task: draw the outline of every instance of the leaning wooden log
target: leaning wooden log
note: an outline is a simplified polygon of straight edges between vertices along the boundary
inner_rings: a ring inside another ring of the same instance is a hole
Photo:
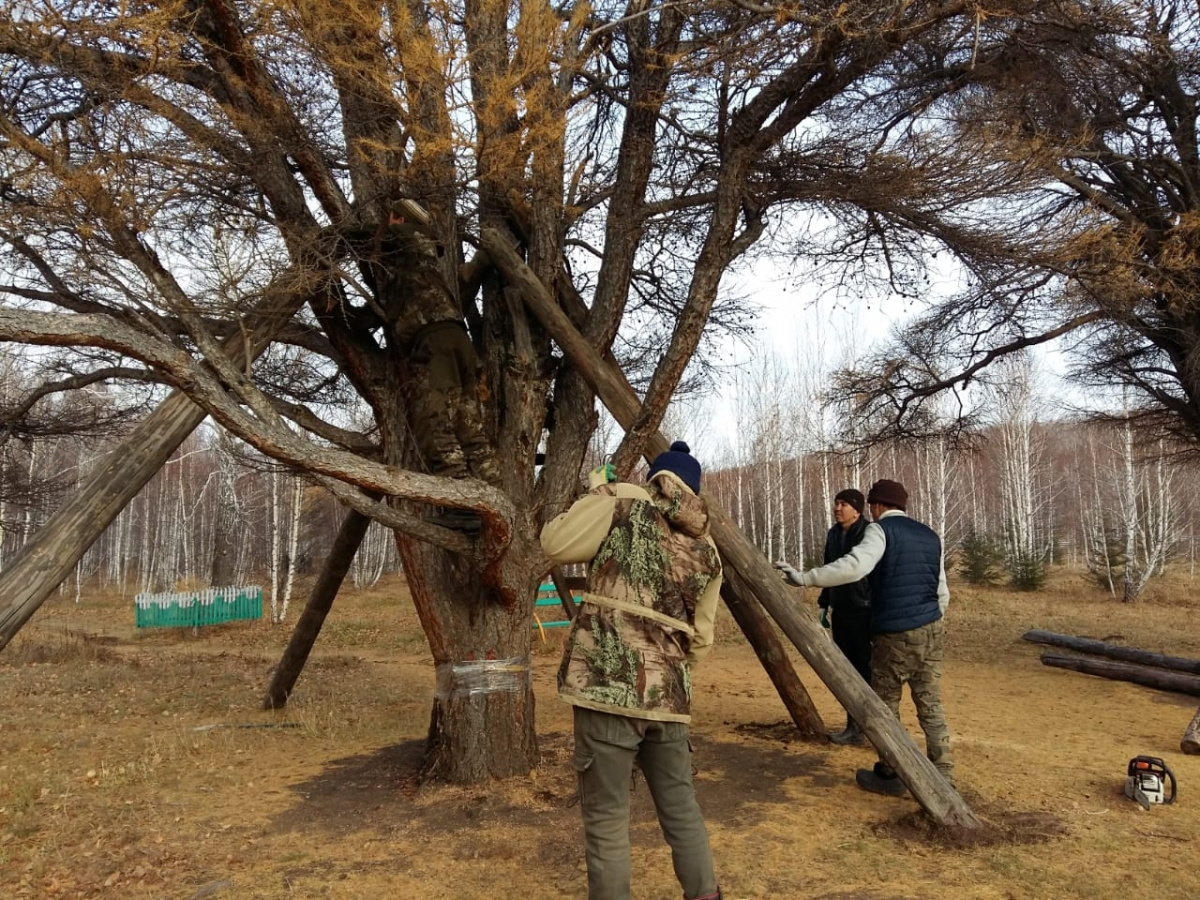
[[[1131,647],[1116,645],[1097,640],[1033,629],[1025,633],[1021,639],[1030,642],[1060,647],[1128,662],[1200,675],[1200,660],[1166,655]]]
[[[963,799],[919,748],[897,718],[864,681],[842,653],[826,637],[811,612],[802,611],[796,591],[787,587],[769,562],[709,496],[712,533],[726,570],[738,574],[732,589],[752,594],[790,639],[849,714],[857,720],[882,757],[898,774],[920,804],[937,824],[974,829],[983,825]],[[572,324],[551,293],[514,250],[510,239],[494,229],[483,229],[482,244],[510,284],[518,286],[528,306],[623,428],[630,428],[636,420],[642,404],[618,368],[606,362]],[[646,457],[651,458],[670,446],[661,433],[655,433],[646,444]]]
[[[1183,753],[1190,755],[1200,755],[1200,709],[1198,709],[1185,731],[1180,743],[1180,747]]]
[[[297,622],[287,646],[275,670],[263,702],[263,709],[279,709],[285,705],[301,673],[357,551],[371,523],[370,518],[353,510],[348,510],[318,578],[312,589],[304,610]]]
[[[1200,696],[1200,677],[1157,668],[1107,660],[1097,660],[1081,657],[1044,653],[1041,658],[1043,664],[1116,680],[1125,681],[1161,690]]]

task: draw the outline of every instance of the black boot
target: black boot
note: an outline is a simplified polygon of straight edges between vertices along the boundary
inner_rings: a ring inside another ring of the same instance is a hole
[[[828,740],[832,743],[839,745],[861,746],[865,744],[866,740],[864,735],[856,721],[848,716],[845,728],[841,731],[828,735]]]
[[[904,796],[907,792],[907,788],[894,771],[883,762],[877,762],[872,769],[859,769],[856,773],[856,783],[865,790],[876,793],[894,797]]]

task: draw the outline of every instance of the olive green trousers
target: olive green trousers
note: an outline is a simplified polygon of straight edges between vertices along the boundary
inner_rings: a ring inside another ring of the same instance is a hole
[[[577,771],[583,820],[589,900],[629,900],[631,893],[630,805],[631,781],[635,762],[642,772],[656,809],[662,834],[671,848],[674,871],[687,900],[720,897],[708,837],[692,783],[691,748],[687,723],[643,720],[574,707],[574,765]]]

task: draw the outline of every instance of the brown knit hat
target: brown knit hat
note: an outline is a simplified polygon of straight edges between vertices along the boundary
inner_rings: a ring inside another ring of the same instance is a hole
[[[867,498],[869,504],[880,504],[896,508],[902,511],[906,511],[908,493],[902,484],[894,480],[880,479],[871,486]]]

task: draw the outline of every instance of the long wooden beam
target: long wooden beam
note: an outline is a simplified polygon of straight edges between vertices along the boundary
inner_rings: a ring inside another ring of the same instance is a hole
[[[1041,655],[1041,662],[1047,666],[1060,668],[1100,677],[1132,683],[1164,691],[1200,696],[1200,677],[1167,669],[1105,659],[1097,659],[1046,652]]]
[[[725,566],[734,569],[751,600],[761,603],[839,701],[863,729],[883,759],[895,769],[920,805],[941,825],[969,828],[981,827],[981,822],[946,778],[920,750],[892,712],[866,684],[841,652],[825,637],[811,613],[802,613],[796,592],[786,587],[770,563],[710,498],[709,506],[713,535]],[[608,365],[573,326],[540,280],[524,263],[506,236],[493,229],[484,229],[482,244],[509,282],[521,290],[527,304],[622,427],[632,426],[641,403],[617,369]],[[670,446],[659,432],[650,438],[645,452],[652,457]]]

